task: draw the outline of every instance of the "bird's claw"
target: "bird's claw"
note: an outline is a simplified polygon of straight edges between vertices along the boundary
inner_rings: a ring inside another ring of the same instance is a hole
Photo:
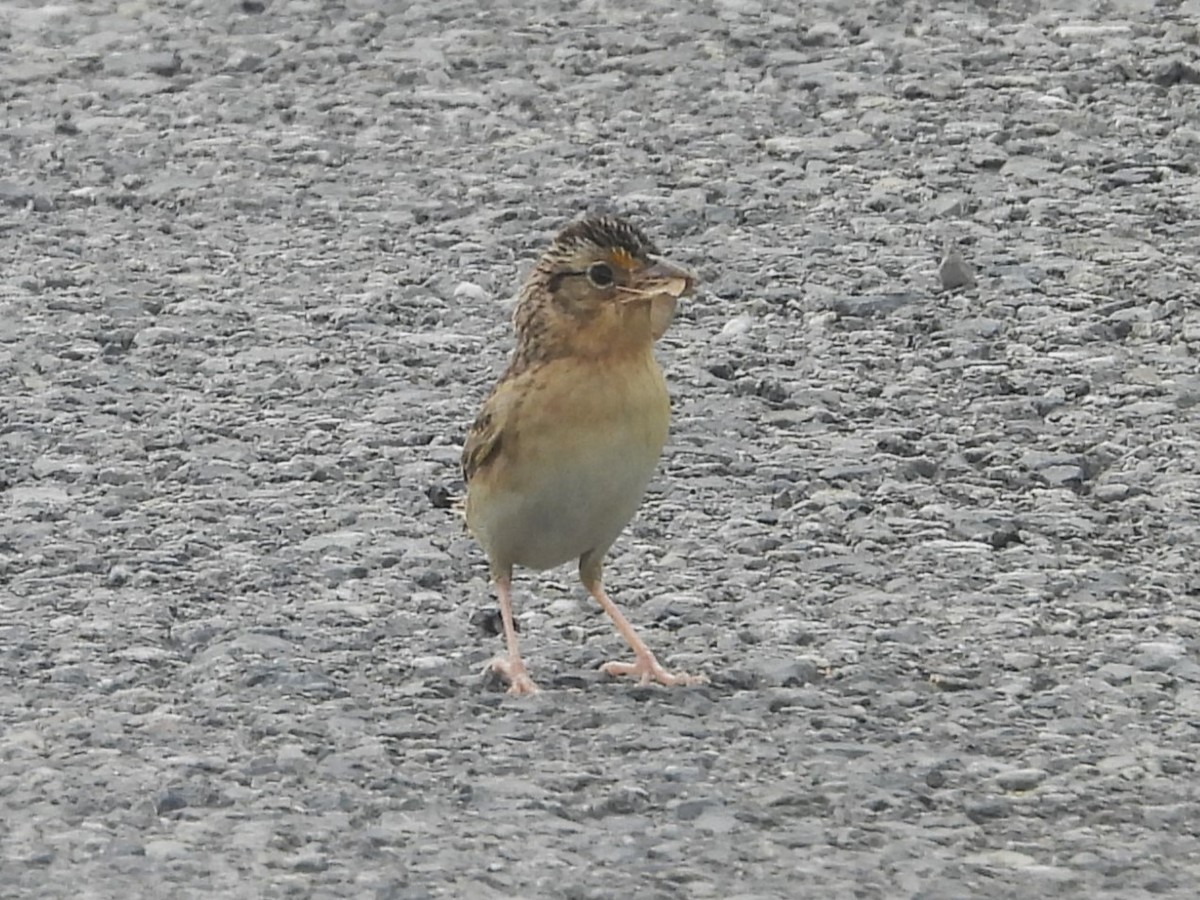
[[[493,660],[486,669],[499,675],[509,684],[507,693],[514,696],[526,696],[539,693],[540,689],[527,673],[523,661],[519,659],[515,660],[504,657]]]
[[[688,686],[708,683],[708,679],[702,675],[693,675],[685,673],[672,673],[661,666],[652,654],[645,657],[638,657],[631,663],[612,661],[601,666],[601,671],[610,676],[616,677],[629,676],[639,677],[639,685],[648,685],[653,682],[667,686]]]

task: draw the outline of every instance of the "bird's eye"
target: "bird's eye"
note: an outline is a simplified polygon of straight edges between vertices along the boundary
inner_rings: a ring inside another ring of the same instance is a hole
[[[602,288],[610,286],[614,283],[614,274],[612,268],[608,265],[604,263],[594,263],[587,270],[587,276],[589,280],[594,286]]]

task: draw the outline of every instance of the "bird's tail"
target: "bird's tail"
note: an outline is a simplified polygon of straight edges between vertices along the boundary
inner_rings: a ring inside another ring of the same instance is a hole
[[[456,491],[439,482],[428,486],[426,490],[426,494],[434,508],[450,510],[465,520],[466,510],[466,499],[465,492]]]

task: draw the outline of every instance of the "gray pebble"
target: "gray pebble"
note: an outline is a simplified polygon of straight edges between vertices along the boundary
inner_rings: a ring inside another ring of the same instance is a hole
[[[1007,817],[1011,812],[1011,805],[1001,797],[990,797],[968,803],[964,810],[968,818],[974,823],[979,824]]]
[[[1182,659],[1186,649],[1180,644],[1165,642],[1144,642],[1136,646],[1133,662],[1139,669],[1151,672],[1165,672]]]
[[[1045,779],[1047,774],[1044,770],[1035,768],[1011,770],[998,774],[995,779],[999,788],[1008,791],[1029,791],[1041,784]]]
[[[1098,485],[1092,490],[1092,496],[1098,501],[1104,503],[1118,502],[1127,498],[1131,492],[1130,485],[1119,482],[1109,482],[1104,484]]]
[[[973,268],[964,258],[961,251],[958,247],[951,247],[946,252],[939,266],[938,273],[942,288],[949,291],[976,287],[976,280]]]

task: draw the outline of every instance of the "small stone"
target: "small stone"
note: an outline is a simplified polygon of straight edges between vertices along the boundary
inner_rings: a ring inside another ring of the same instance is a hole
[[[907,623],[902,625],[878,630],[875,634],[876,640],[882,643],[894,643],[908,645],[916,645],[926,640],[926,632],[921,626],[915,623]]]
[[[168,789],[160,794],[156,801],[156,811],[158,815],[163,816],[175,811],[186,808],[189,805],[186,797],[182,792],[172,789]]]
[[[691,822],[695,820],[707,809],[714,804],[714,801],[707,799],[695,799],[691,800],[687,800],[679,804],[675,811],[676,817],[682,821]]]
[[[288,863],[293,870],[304,873],[318,873],[326,871],[329,867],[328,861],[323,855],[313,852],[303,852],[291,857]]]
[[[1061,39],[1069,41],[1094,40],[1102,40],[1131,34],[1132,30],[1131,25],[1124,23],[1115,22],[1103,24],[1066,24],[1058,26],[1055,30],[1055,36]]]
[[[1164,642],[1146,642],[1136,646],[1136,653],[1133,661],[1136,666],[1144,671],[1165,672],[1185,656],[1185,648],[1179,644]]]
[[[569,621],[579,617],[580,603],[574,597],[563,597],[551,601],[545,608],[546,615],[552,619]]]
[[[966,196],[962,194],[949,194],[937,197],[927,205],[926,210],[931,218],[960,218],[966,210]]]
[[[913,441],[900,434],[886,434],[878,440],[876,446],[881,452],[902,457],[913,457],[919,453],[919,449]]]
[[[1128,187],[1156,183],[1162,180],[1162,175],[1157,169],[1146,167],[1126,167],[1115,170],[1107,176],[1107,185],[1114,187]]]
[[[426,675],[442,670],[450,666],[450,661],[447,657],[439,655],[424,655],[411,658],[411,665],[415,673]]]
[[[1096,672],[1097,676],[1112,685],[1127,684],[1138,670],[1135,666],[1119,663],[1110,662],[1099,667]]]
[[[1066,402],[1066,391],[1061,385],[1055,385],[1047,390],[1042,396],[1034,401],[1035,407],[1039,415],[1044,416],[1062,407]]]
[[[1168,672],[1158,671],[1139,671],[1131,676],[1130,683],[1134,688],[1143,687],[1152,689],[1163,688],[1173,683],[1173,678]]]
[[[891,293],[886,294],[856,297],[844,297],[835,299],[829,306],[832,310],[843,316],[868,317],[889,314],[917,300],[916,294],[906,293]]]
[[[1007,817],[1010,812],[1010,804],[1002,798],[996,797],[990,797],[966,806],[964,811],[969,819],[976,824],[980,824],[984,822]]]
[[[719,340],[728,340],[747,333],[751,330],[753,323],[753,318],[748,314],[742,314],[728,321],[715,338]]]
[[[857,492],[852,490],[839,488],[825,488],[813,492],[808,501],[818,507],[840,507],[846,509],[859,509],[862,505],[862,496]]]
[[[489,293],[480,285],[470,282],[465,281],[460,283],[454,288],[453,295],[454,299],[465,299],[470,301],[479,303],[486,302],[489,298]]]
[[[224,67],[226,71],[246,73],[256,71],[264,65],[264,58],[260,55],[251,51],[237,50],[229,57]]]
[[[1038,786],[1047,776],[1046,771],[1038,768],[1025,768],[1003,772],[996,776],[996,782],[999,787],[1008,791],[1028,791]]]
[[[188,849],[182,842],[168,839],[159,839],[146,842],[144,849],[146,858],[157,861],[161,861],[180,858],[188,855]]]
[[[648,792],[641,787],[630,785],[617,786],[603,801],[593,807],[593,813],[599,817],[610,815],[632,815],[649,808],[651,802]]]
[[[500,610],[496,607],[485,607],[474,610],[468,620],[475,632],[485,637],[494,637],[503,633],[503,625]],[[518,634],[521,630],[518,619],[514,618],[514,629]]]
[[[22,208],[33,199],[34,195],[33,189],[7,181],[0,181],[0,205]]]
[[[159,326],[152,326],[141,329],[135,336],[134,343],[140,347],[177,343],[183,340],[183,335],[178,331],[171,328]]]
[[[163,77],[171,77],[178,73],[182,66],[182,61],[178,52],[153,52],[145,54],[143,61],[145,69],[151,73]]]
[[[843,150],[862,151],[873,146],[878,142],[875,137],[859,129],[851,129],[838,133],[833,138],[833,144],[836,149]],[[888,192],[884,191],[882,196],[889,197],[893,196]]]
[[[1023,651],[1010,651],[1002,654],[1002,661],[1005,667],[1018,671],[1024,671],[1038,666],[1040,661],[1036,654]]]
[[[958,247],[948,249],[939,267],[939,276],[943,289],[950,291],[966,288],[974,288],[977,284],[973,269],[963,256]]]
[[[752,670],[759,684],[776,687],[800,687],[820,680],[820,673],[818,667],[812,660],[805,658],[784,658],[759,656],[747,661],[748,668]]]
[[[1097,486],[1092,492],[1093,498],[1099,502],[1105,503],[1116,502],[1126,499],[1131,494],[1131,489],[1129,485],[1118,482],[1111,482]]]
[[[912,480],[932,478],[938,470],[938,465],[936,461],[926,456],[918,456],[908,460],[897,469],[897,474],[907,480]]]
[[[707,371],[715,377],[726,381],[731,380],[736,376],[737,372],[736,364],[732,361],[728,360],[723,360],[712,363],[707,366]]]
[[[1096,768],[1099,772],[1106,774],[1120,774],[1133,777],[1139,777],[1145,773],[1145,768],[1137,757],[1131,754],[1119,754],[1099,759],[1095,764]]]
[[[119,563],[113,565],[110,569],[106,577],[106,585],[113,587],[119,587],[127,583],[131,576],[130,570],[125,566]]]
[[[1190,659],[1181,659],[1168,670],[1171,676],[1180,680],[1195,683],[1200,682],[1200,664]]]
[[[455,496],[445,485],[437,484],[427,486],[426,495],[435,509],[452,509],[454,506]]]
[[[126,469],[116,468],[103,468],[97,474],[97,482],[101,484],[114,485],[122,485],[131,483],[138,479],[138,473]]]
[[[987,535],[987,541],[994,550],[1002,550],[1014,544],[1020,544],[1022,541],[1019,528],[1015,522],[1007,522],[999,525]]]
[[[992,868],[1023,868],[1035,864],[1035,859],[1029,855],[1010,850],[1001,849],[982,852],[966,856],[963,861],[970,865]]]
[[[807,31],[801,39],[801,43],[806,46],[828,46],[842,43],[845,32],[841,25],[833,20],[814,23]]]
[[[1200,70],[1184,61],[1179,59],[1173,59],[1159,64],[1152,77],[1155,82],[1161,86],[1168,87],[1183,84],[1200,84]]]
[[[1083,484],[1085,477],[1082,467],[1075,465],[1053,465],[1041,469],[1040,473],[1049,485],[1054,486],[1075,488]]]
[[[956,330],[960,333],[988,339],[998,336],[1003,330],[1003,322],[997,319],[985,317],[975,317],[962,320]]]
[[[916,691],[906,690],[890,692],[880,695],[880,704],[885,708],[888,706],[894,706],[907,709],[922,705],[926,696]]]

